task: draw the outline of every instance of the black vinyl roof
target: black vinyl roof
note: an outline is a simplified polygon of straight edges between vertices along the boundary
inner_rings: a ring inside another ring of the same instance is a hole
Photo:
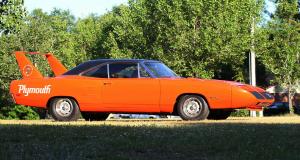
[[[134,63],[141,62],[160,62],[156,60],[139,59],[138,59],[98,59],[94,60],[86,61],[88,62],[98,62],[102,63],[113,62],[134,62],[132,63],[136,62]]]
[[[103,63],[135,63],[152,62],[160,62],[155,60],[136,59],[95,59],[97,60],[92,60],[85,62],[84,62],[80,64],[74,68],[70,70],[63,74],[64,75],[77,75],[86,70],[95,66],[99,65]]]

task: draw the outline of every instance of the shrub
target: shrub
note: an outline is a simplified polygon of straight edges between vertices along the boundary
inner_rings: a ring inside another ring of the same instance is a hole
[[[10,106],[2,107],[0,110],[0,119],[11,119],[28,120],[34,120],[39,119],[39,115],[30,107],[25,107],[21,105],[16,105],[14,106]]]
[[[250,115],[250,111],[245,109],[237,109],[239,110],[234,110],[236,111],[232,112],[230,116],[235,117],[249,117]]]

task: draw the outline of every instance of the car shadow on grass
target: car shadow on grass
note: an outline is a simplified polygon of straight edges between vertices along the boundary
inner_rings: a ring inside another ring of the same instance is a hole
[[[213,159],[280,159],[299,159],[300,137],[299,139],[300,124],[256,124],[234,123],[189,123],[182,125],[159,126],[155,125],[129,126],[103,125],[33,125],[6,124],[0,126],[0,159],[86,159],[114,159],[118,160],[127,159],[176,159],[200,160]]]

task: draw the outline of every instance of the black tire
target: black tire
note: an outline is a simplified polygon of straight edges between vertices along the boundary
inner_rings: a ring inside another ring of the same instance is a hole
[[[201,96],[193,95],[185,95],[180,98],[178,103],[177,106],[177,111],[179,116],[184,120],[202,120],[206,119],[209,114],[209,108],[207,103]]]
[[[81,114],[83,118],[87,121],[103,121],[107,119],[109,115],[109,113],[105,113],[89,112],[82,112]]]
[[[210,112],[207,118],[207,119],[214,120],[224,120],[226,119],[231,115],[232,111],[233,110],[228,109],[212,109],[214,110],[210,110]]]
[[[53,118],[54,119],[58,121],[76,121],[80,116],[80,111],[77,103],[74,99],[70,98],[55,98],[51,100],[49,106],[49,112],[50,114]]]

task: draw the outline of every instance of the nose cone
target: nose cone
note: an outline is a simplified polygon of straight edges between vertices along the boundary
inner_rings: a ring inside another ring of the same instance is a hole
[[[257,104],[257,99],[248,91],[240,87],[234,86],[232,88],[232,107],[237,108],[242,108],[255,105]]]
[[[235,86],[232,86],[232,106],[235,108],[245,108],[243,107],[250,108],[259,108],[267,106],[273,103],[274,99],[274,97],[261,88],[248,85],[240,85]]]

